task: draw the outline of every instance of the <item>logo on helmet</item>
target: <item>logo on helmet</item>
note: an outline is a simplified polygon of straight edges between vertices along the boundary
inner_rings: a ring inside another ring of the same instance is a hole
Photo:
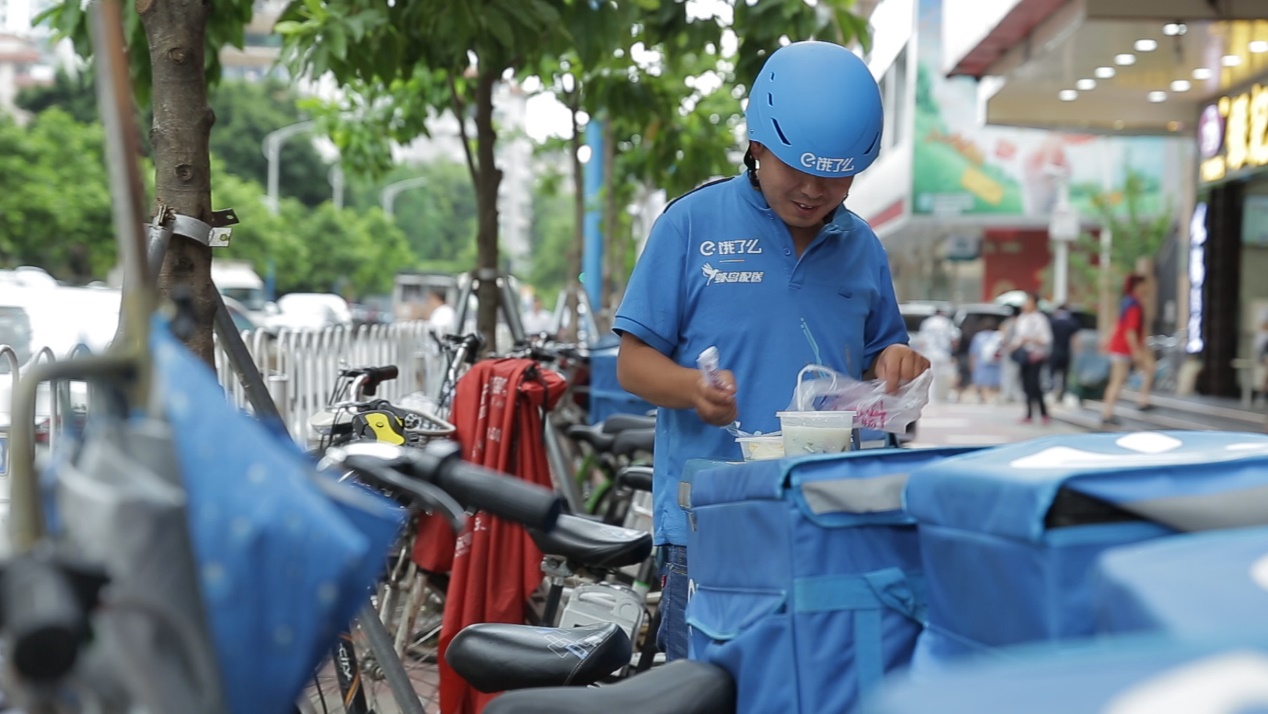
[[[854,158],[838,158],[820,157],[810,152],[802,153],[800,161],[803,167],[819,171],[833,173],[845,173],[854,171]]]

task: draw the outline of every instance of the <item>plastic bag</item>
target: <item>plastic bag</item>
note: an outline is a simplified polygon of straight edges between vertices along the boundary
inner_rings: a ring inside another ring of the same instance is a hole
[[[891,394],[887,393],[884,380],[861,381],[819,365],[807,365],[799,374],[789,411],[855,411],[855,427],[903,434],[909,425],[918,419],[924,407],[928,404],[933,377],[932,369],[926,371]]]

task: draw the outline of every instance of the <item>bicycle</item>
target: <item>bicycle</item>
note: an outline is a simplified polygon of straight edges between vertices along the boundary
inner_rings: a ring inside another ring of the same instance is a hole
[[[542,341],[528,346],[517,354],[563,370],[567,377],[568,387],[560,401],[563,406],[553,412],[546,421],[547,452],[553,478],[558,489],[567,499],[573,512],[603,516],[605,521],[614,524],[623,522],[627,505],[614,499],[612,489],[619,471],[627,466],[643,463],[638,457],[650,455],[655,421],[654,416],[616,415],[597,425],[588,425],[585,411],[577,405],[581,394],[578,375],[587,363],[588,355],[575,345]],[[641,434],[628,436],[618,442],[618,433],[643,429]]]
[[[592,714],[596,712],[657,712],[661,714],[730,714],[736,710],[736,694],[734,680],[725,669],[709,663],[687,660],[679,660],[611,685],[594,687],[554,687],[509,691],[493,701],[485,710],[485,714]]]
[[[19,553],[7,566],[2,584],[6,596],[4,628],[14,647],[12,664],[19,677],[17,690],[34,711],[65,682],[80,688],[79,698],[98,699],[99,711],[131,711],[139,703],[149,711],[226,711],[215,670],[229,660],[215,656],[199,631],[199,616],[163,606],[162,595],[133,600],[151,594],[130,576],[155,569],[128,570],[131,553],[118,554],[116,541],[111,543],[112,577],[47,548],[33,547],[45,536],[38,529],[29,533],[26,522],[17,530]],[[459,462],[455,444],[439,442],[422,451],[379,443],[354,443],[329,450],[323,468],[344,468],[343,481],[355,472],[359,481],[405,493],[449,516],[451,524],[461,526],[463,504],[548,531],[562,509],[562,502],[551,492]],[[149,651],[155,641],[88,638],[88,633],[101,627],[101,603],[112,605],[116,613],[125,608],[173,635],[179,650]],[[103,428],[118,417],[98,413],[90,424],[85,455],[76,463],[80,469],[113,469],[127,479],[143,478],[132,461],[124,464],[100,456],[129,431]],[[370,648],[381,664],[403,711],[422,711],[383,635],[372,610],[358,618],[369,634]],[[53,376],[97,377],[91,369],[122,368],[124,362],[112,356],[68,362],[33,371],[32,381]],[[355,489],[332,490],[335,481],[313,481],[325,495],[352,504],[360,499]],[[177,532],[164,527],[163,538],[146,538],[140,545],[184,545]],[[32,477],[28,462],[18,460],[14,479],[24,486]],[[164,560],[163,577],[190,569],[174,559]],[[33,505],[33,491],[15,499],[16,514],[33,515],[20,509]],[[159,442],[147,434],[140,441],[149,448],[136,454],[153,454]],[[128,672],[164,675],[158,679],[130,680]],[[147,536],[151,533],[134,517],[126,525]],[[76,518],[72,532],[94,535],[101,535],[100,530],[84,530]],[[87,682],[71,681],[84,666],[88,668]],[[34,401],[22,395],[18,405],[28,410]],[[251,693],[273,684],[265,678],[262,684],[247,688]],[[101,588],[109,581],[114,594],[106,598]],[[19,597],[19,593],[42,592],[41,598]],[[25,384],[19,395],[34,394],[34,387]],[[272,705],[250,711],[281,711]],[[85,493],[99,493],[105,481]],[[179,603],[199,603],[196,595]],[[163,521],[181,527],[180,519]]]
[[[319,446],[313,453],[318,459],[333,447],[360,441],[374,441],[419,448],[436,439],[452,436],[456,427],[432,413],[398,406],[374,396],[382,383],[396,378],[399,371],[395,365],[343,368],[327,400],[327,408],[313,416],[309,425],[319,436]],[[415,505],[401,537],[386,561],[385,576],[381,579],[373,602],[395,656],[404,664],[423,665],[433,660],[444,602],[446,580],[418,570],[411,557],[417,535],[416,521],[419,508]],[[361,622],[360,626],[341,634],[332,652],[330,672],[342,703],[349,714],[366,714],[376,708],[386,676],[366,642],[369,627],[378,624]],[[316,699],[327,709],[320,671],[313,680]],[[389,488],[383,492],[408,507],[408,501]]]

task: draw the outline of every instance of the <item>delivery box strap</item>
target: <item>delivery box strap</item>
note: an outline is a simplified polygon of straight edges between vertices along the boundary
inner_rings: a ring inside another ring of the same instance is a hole
[[[883,629],[882,617],[886,610],[894,611],[921,625],[925,623],[925,589],[923,577],[917,574],[909,574],[896,567],[858,575],[833,575],[799,578],[794,581],[793,606],[795,613],[817,613],[847,610],[853,612],[855,662],[860,692],[867,691],[879,683],[884,675],[884,658],[882,645]]]
[[[909,474],[903,473],[869,478],[825,480],[801,483],[800,490],[810,511],[818,516],[828,513],[870,513],[902,510],[903,494]]]

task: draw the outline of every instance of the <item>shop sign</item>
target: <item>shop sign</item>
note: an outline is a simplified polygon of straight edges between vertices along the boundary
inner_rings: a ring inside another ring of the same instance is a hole
[[[1196,207],[1190,223],[1189,288],[1189,318],[1187,330],[1188,340],[1185,351],[1193,354],[1200,353],[1204,348],[1203,331],[1203,296],[1206,273],[1205,256],[1205,245],[1207,238],[1207,204],[1199,203]]]
[[[1206,107],[1199,118],[1198,129],[1198,141],[1201,160],[1200,179],[1204,183],[1211,183],[1245,171],[1268,167],[1268,87],[1256,83],[1249,91],[1236,95],[1227,96]]]

